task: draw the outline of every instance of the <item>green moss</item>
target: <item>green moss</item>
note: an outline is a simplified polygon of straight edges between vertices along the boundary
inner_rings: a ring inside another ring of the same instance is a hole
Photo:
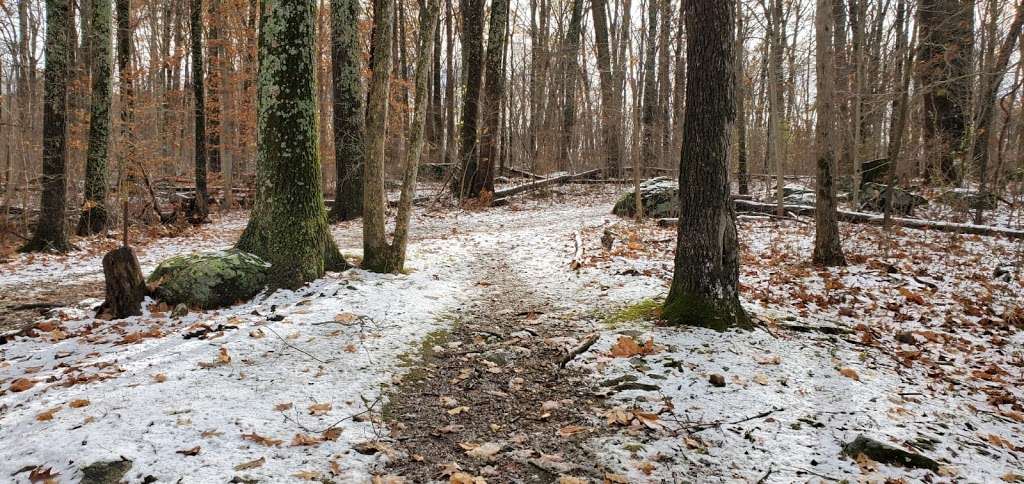
[[[709,298],[686,294],[679,294],[663,306],[661,318],[669,325],[676,326],[680,325],[703,327],[721,331],[737,328],[742,329],[752,329],[752,323],[737,298],[716,300]]]
[[[154,292],[157,298],[171,305],[182,304],[207,309],[229,306],[237,302],[250,299],[266,287],[269,265],[256,255],[236,250],[229,250],[179,256],[163,261],[150,276],[147,283],[155,288]]]
[[[652,321],[660,318],[662,310],[662,302],[655,299],[647,299],[637,303],[627,306],[609,314],[603,319],[603,323],[607,326],[613,329],[618,327],[624,324],[639,321]]]

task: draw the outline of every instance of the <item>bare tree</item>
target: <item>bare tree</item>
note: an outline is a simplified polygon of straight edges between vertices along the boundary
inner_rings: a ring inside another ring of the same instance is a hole
[[[835,121],[834,90],[835,68],[834,63],[833,31],[834,25],[831,0],[817,0],[815,19],[816,45],[816,97],[815,106],[817,114],[815,129],[815,147],[817,163],[815,217],[816,227],[814,248],[812,258],[815,264],[826,266],[846,265],[839,237],[835,192],[834,176],[836,168],[835,144],[834,133],[836,129]]]

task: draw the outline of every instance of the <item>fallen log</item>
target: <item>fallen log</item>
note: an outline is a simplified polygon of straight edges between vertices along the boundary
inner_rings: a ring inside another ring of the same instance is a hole
[[[511,176],[534,179],[535,180],[543,179],[544,177],[530,172],[525,170],[505,166],[504,170]]]
[[[591,178],[601,173],[602,169],[595,169],[576,174],[568,174],[547,178],[501,190],[496,190],[493,195],[493,200],[496,201],[515,195],[539,189],[550,185],[567,183],[571,181]]]
[[[895,225],[907,228],[937,231],[951,233],[990,236],[1003,236],[1013,239],[1024,239],[1024,230],[998,227],[908,218],[894,217],[890,221]],[[883,215],[837,210],[838,220],[845,222],[883,226]],[[734,199],[735,207],[739,211],[775,214],[777,208],[777,204]],[[784,208],[787,213],[804,216],[814,216],[815,208],[811,206],[801,205],[785,205]],[[658,220],[659,226],[669,227],[678,225],[678,219],[672,218]]]

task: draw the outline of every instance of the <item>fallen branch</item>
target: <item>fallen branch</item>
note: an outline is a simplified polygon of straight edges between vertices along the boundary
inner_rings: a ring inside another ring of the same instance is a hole
[[[962,234],[970,234],[988,236],[1003,236],[1013,239],[1024,239],[1024,230],[999,227],[926,220],[920,219],[895,217],[891,219],[894,224],[907,228]],[[883,226],[883,216],[867,213],[838,210],[837,214],[840,221],[854,223]],[[775,204],[758,202],[736,199],[734,202],[737,210],[769,214],[774,214],[777,208]],[[806,216],[814,216],[815,208],[810,206],[798,205],[786,205],[784,210],[795,215]],[[674,218],[659,219],[659,225],[665,227],[671,227],[678,225],[678,219]]]
[[[547,178],[501,190],[494,191],[493,200],[496,201],[510,197],[514,195],[531,191],[556,184],[561,184],[576,180],[591,178],[601,173],[601,169],[597,169],[575,174],[568,174]]]
[[[575,249],[573,258],[570,263],[570,270],[576,271],[580,269],[583,263],[584,247],[580,231],[576,231],[574,234],[574,239]]]
[[[565,368],[566,365],[578,356],[587,351],[598,341],[600,335],[597,332],[587,337],[579,345],[564,356],[559,363],[560,368]]]

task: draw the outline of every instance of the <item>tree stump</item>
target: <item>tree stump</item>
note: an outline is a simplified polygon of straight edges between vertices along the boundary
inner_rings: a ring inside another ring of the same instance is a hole
[[[107,253],[103,258],[102,265],[104,270],[106,299],[97,312],[97,317],[108,317],[112,319],[119,319],[142,314],[142,302],[146,294],[146,288],[144,278],[138,261],[131,247],[123,246]]]

